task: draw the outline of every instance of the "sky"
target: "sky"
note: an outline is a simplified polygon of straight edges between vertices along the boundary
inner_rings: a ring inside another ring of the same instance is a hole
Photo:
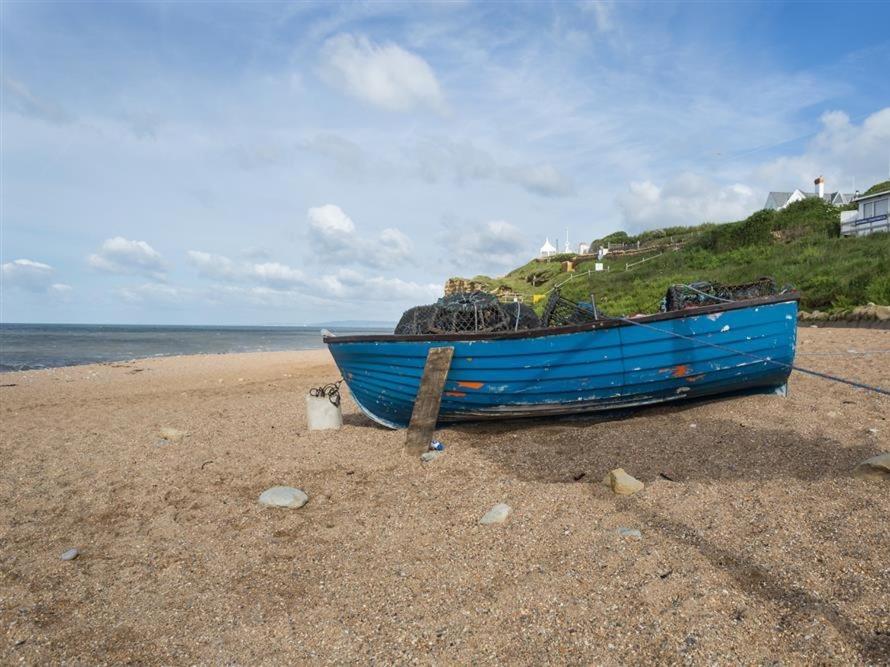
[[[420,3],[8,2],[0,3],[0,265],[0,321],[14,322],[206,324],[297,324],[343,320],[396,320],[405,308],[437,299],[448,276],[500,275],[534,257],[546,237],[576,246],[608,233],[740,219],[761,208],[770,190],[812,189],[814,177],[825,175],[827,191],[864,189],[890,175],[890,3],[680,3],[652,2]]]

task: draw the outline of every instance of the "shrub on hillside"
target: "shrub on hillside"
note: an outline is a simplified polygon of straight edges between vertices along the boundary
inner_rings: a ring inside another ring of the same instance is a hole
[[[792,237],[802,236],[812,232],[825,235],[830,238],[839,236],[839,222],[840,214],[838,209],[821,199],[815,198],[808,198],[792,204],[780,211],[776,212],[773,224],[774,229],[789,232]]]
[[[865,289],[866,299],[870,302],[881,305],[890,305],[890,275],[885,274],[873,278],[868,284]]]
[[[773,222],[776,214],[772,211],[764,209],[753,214],[743,221],[717,225],[707,228],[698,240],[697,245],[712,252],[726,252],[746,246],[762,245],[770,243],[772,239]]]
[[[802,305],[808,308],[826,308],[830,307],[837,297],[839,292],[837,280],[833,276],[818,275],[804,279],[798,287],[801,294]]]

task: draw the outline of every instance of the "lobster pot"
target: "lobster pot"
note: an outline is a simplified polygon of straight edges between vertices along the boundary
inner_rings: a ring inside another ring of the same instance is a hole
[[[329,397],[325,396],[315,397],[307,394],[306,399],[308,425],[309,431],[318,430],[339,429],[342,425],[342,414],[340,405],[332,403]]]

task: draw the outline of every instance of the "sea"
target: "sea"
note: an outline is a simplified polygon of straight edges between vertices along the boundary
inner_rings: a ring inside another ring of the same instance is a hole
[[[0,372],[28,370],[176,355],[303,350],[322,348],[321,326],[191,326],[32,324],[0,323]],[[364,333],[392,333],[393,328],[328,326],[328,330],[341,335]]]

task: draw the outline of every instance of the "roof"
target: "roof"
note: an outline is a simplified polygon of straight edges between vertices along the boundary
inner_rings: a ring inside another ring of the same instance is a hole
[[[876,198],[890,194],[890,190],[886,190],[880,192],[874,193],[867,195],[862,195],[854,199],[853,201],[864,201],[864,200]]]
[[[816,192],[805,192],[801,190],[796,190],[791,192],[770,192],[767,198],[765,208],[781,208],[787,205],[792,196],[798,193],[805,198],[815,198],[819,196]],[[833,204],[848,204],[853,200],[854,194],[850,193],[834,192],[829,193],[824,193],[822,199]]]
[[[549,237],[545,240],[545,244],[541,247],[540,251],[541,253],[550,252],[556,252],[556,248],[550,244]]]
[[[768,196],[765,208],[780,208],[785,205],[794,193],[795,192],[770,192]]]

